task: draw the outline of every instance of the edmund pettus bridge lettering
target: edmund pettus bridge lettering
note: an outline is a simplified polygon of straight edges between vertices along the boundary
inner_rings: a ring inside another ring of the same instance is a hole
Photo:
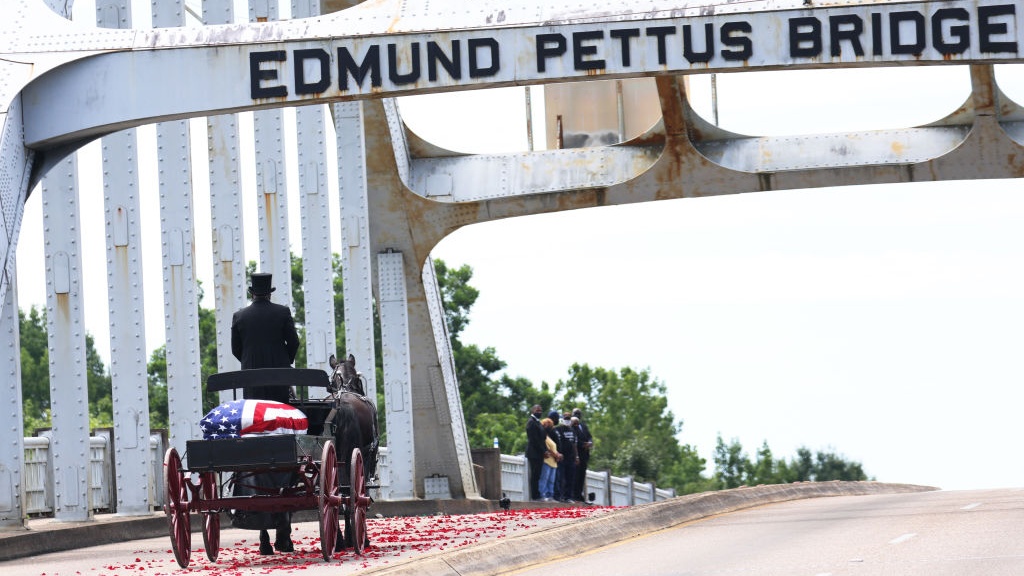
[[[837,9],[826,12],[793,11],[732,16],[692,17],[656,20],[642,27],[611,23],[550,28],[539,27],[399,36],[387,39],[357,38],[334,41],[329,46],[251,51],[249,55],[250,96],[255,100],[330,94],[365,93],[489,81],[522,82],[560,76],[703,70],[713,67],[740,68],[748,64],[775,65],[811,60],[829,62],[880,59],[897,61],[904,58],[935,60],[980,59],[1017,56],[1019,43],[1016,3],[978,5],[972,9],[947,3],[934,7],[924,3]]]

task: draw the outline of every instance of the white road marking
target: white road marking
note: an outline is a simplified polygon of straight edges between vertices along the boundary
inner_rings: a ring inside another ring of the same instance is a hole
[[[891,544],[899,544],[911,539],[918,535],[915,533],[906,533],[894,539],[889,542]]]
[[[976,502],[962,507],[961,510],[970,510],[977,507],[981,505],[981,503],[980,502]]]

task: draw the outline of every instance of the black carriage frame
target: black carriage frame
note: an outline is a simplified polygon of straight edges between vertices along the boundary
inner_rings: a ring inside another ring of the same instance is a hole
[[[316,509],[318,514],[321,549],[324,560],[330,560],[338,540],[339,517],[343,512],[352,547],[360,555],[366,543],[366,511],[372,501],[367,492],[362,454],[357,447],[351,454],[348,484],[340,484],[338,461],[332,434],[331,425],[326,419],[334,405],[327,396],[325,401],[303,399],[290,404],[306,413],[309,424],[307,435],[273,435],[215,440],[191,440],[186,442],[186,469],[176,449],[172,447],[167,450],[164,461],[166,496],[165,509],[174,556],[181,567],[188,567],[191,554],[191,514],[201,514],[203,524],[202,534],[206,554],[210,561],[216,561],[219,553],[221,513],[230,510],[257,512],[290,512]],[[207,386],[210,391],[234,390],[258,386],[295,386],[300,397],[306,397],[310,388],[330,388],[330,379],[324,371],[315,369],[269,368],[218,373],[208,377]],[[244,496],[222,496],[226,484],[223,473],[238,474],[291,471],[296,480],[291,487]]]

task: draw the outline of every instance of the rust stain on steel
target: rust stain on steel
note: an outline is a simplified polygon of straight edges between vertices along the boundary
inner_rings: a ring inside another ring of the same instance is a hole
[[[667,135],[674,135],[684,133],[687,127],[685,115],[686,82],[683,76],[659,76],[656,80],[657,91],[662,111],[662,117],[664,129]]]
[[[271,237],[273,234],[273,216],[275,212],[275,207],[272,201],[274,197],[273,193],[264,192],[263,195],[264,213],[265,221],[270,231]]]
[[[115,260],[116,266],[127,274],[130,273],[128,247],[126,246],[115,246],[114,253],[115,251]]]
[[[1006,164],[1011,172],[1016,177],[1021,177],[1024,173],[1024,163],[1018,152],[1008,152],[1006,158]]]
[[[893,153],[898,156],[902,156],[906,152],[906,148],[903,142],[897,140],[892,142],[890,148]]]
[[[66,323],[70,322],[71,315],[70,310],[70,293],[56,293],[56,304],[55,308],[57,315],[56,321],[59,323]]]
[[[233,277],[233,262],[220,260],[219,264],[221,271],[221,277],[223,280],[218,286],[218,291],[220,292],[221,300],[225,305],[232,306],[230,297],[233,293],[234,288],[231,285]]]
[[[634,138],[628,142],[628,144],[646,147],[654,147],[663,148],[665,143],[665,135],[663,131],[655,129],[646,132]]]

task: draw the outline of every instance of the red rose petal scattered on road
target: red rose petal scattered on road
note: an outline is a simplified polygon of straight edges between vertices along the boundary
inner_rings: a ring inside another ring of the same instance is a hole
[[[548,526],[552,521],[565,523],[606,513],[614,508],[591,506],[587,507],[530,509],[505,512],[450,516],[444,515],[415,517],[371,518],[367,520],[368,535],[371,543],[359,557],[350,549],[332,555],[332,562],[358,561],[363,569],[377,564],[387,564],[392,559],[409,558],[419,554],[473,545],[484,539],[497,539],[528,530],[543,522]],[[202,549],[195,550],[188,571],[215,576],[242,576],[242,569],[258,568],[261,573],[290,573],[323,563],[319,537],[296,534],[295,552],[270,556],[259,556],[257,543],[243,538],[232,545],[220,548],[218,562],[210,562]],[[140,567],[141,558],[135,557],[134,563],[104,566],[111,574],[102,573],[92,576],[118,576],[118,570],[145,570],[157,576],[182,572],[173,557],[173,550],[167,549],[168,560],[148,563]],[[58,576],[42,572],[39,576]]]

